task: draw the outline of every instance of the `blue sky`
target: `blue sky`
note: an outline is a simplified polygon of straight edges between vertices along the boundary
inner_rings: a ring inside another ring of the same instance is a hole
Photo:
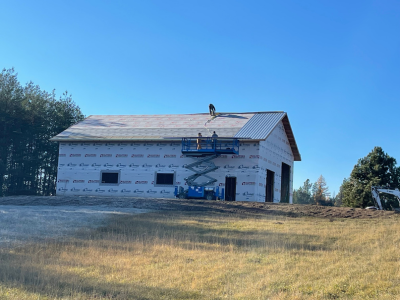
[[[294,167],[294,188],[299,187],[308,177],[313,183],[322,174],[326,180],[331,192],[337,192],[343,179],[348,176],[359,158],[366,156],[376,146],[381,146],[383,150],[400,161],[399,115],[400,109],[400,1],[206,1],[43,1],[0,1],[0,68],[15,68],[23,84],[31,80],[45,90],[55,89],[58,94],[68,90],[85,115],[100,114],[151,114],[207,112],[209,102],[213,103],[218,111],[242,112],[251,111],[287,111],[302,158]]]

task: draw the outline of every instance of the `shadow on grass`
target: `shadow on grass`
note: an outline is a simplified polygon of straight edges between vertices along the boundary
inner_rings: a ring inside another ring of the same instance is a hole
[[[35,244],[10,251],[0,250],[0,283],[9,287],[15,287],[21,290],[53,298],[106,299],[203,299],[211,297],[194,291],[156,286],[156,282],[114,282],[110,280],[103,274],[90,275],[91,264],[85,265],[74,261],[74,254],[69,258],[60,258],[61,253],[78,250],[80,256],[90,255],[90,248],[103,249],[98,253],[135,252],[135,244],[140,243],[145,250],[158,245],[170,245],[178,249],[187,250],[205,250],[231,251],[232,248],[239,251],[270,250],[293,250],[328,251],[327,241],[322,241],[321,246],[312,245],[314,241],[321,242],[320,237],[303,234],[302,235],[275,231],[271,229],[253,230],[242,230],[234,227],[234,222],[243,219],[224,214],[191,212],[164,212],[155,213],[111,216],[106,221],[104,226],[90,231],[82,231],[69,241],[56,241],[45,244]],[[92,267],[100,272],[104,266],[100,264]],[[108,275],[107,270],[102,270]]]
[[[96,229],[93,233],[94,240],[109,240],[125,242],[139,241],[145,245],[166,244],[177,246],[188,250],[199,249],[209,249],[222,246],[232,246],[240,250],[253,249],[271,249],[294,250],[325,251],[329,251],[331,244],[335,242],[333,239],[322,239],[314,235],[289,233],[276,231],[267,228],[262,230],[243,230],[232,228],[228,226],[224,227],[228,222],[247,218],[244,216],[236,216],[232,219],[228,216],[216,213],[201,213],[201,215],[197,212],[160,212],[136,215],[113,216],[109,218],[106,226]],[[86,241],[85,234],[81,238],[82,242]],[[112,247],[118,247],[118,244],[112,244]],[[125,246],[121,245],[124,250]]]

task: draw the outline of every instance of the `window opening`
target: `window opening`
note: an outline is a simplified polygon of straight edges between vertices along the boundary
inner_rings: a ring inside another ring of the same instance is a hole
[[[102,171],[101,174],[101,183],[104,184],[118,184],[119,182],[119,172],[106,172]]]
[[[156,185],[174,185],[174,173],[156,173]]]

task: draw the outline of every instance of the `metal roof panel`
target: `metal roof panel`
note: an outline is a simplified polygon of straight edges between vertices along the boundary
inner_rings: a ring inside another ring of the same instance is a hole
[[[285,112],[275,112],[271,113],[259,113],[254,115],[239,131],[234,137],[241,138],[262,139],[266,139],[268,136],[286,114]]]

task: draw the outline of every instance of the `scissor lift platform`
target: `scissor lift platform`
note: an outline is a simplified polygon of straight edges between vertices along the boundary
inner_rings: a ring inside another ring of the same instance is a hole
[[[181,153],[187,156],[201,157],[213,155],[230,154],[239,154],[239,140],[235,138],[226,138],[196,137],[187,137],[182,139],[182,148]]]
[[[219,187],[212,187],[217,180],[208,174],[218,169],[218,167],[211,161],[223,154],[239,155],[239,140],[235,138],[187,137],[182,139],[182,147],[181,151],[185,156],[192,157],[195,161],[191,163],[183,166],[194,173],[184,179],[188,187],[186,190],[182,187],[178,186],[175,187],[175,196],[181,198],[196,198],[217,199],[224,199],[224,189],[219,190]],[[200,176],[207,180],[203,182],[195,182]]]

